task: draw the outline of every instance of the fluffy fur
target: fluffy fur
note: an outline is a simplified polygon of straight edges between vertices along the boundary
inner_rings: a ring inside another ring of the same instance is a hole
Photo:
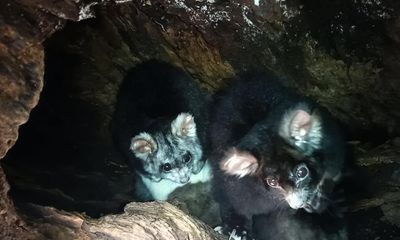
[[[344,170],[346,153],[345,144],[339,128],[328,112],[311,100],[299,95],[292,90],[283,86],[271,73],[261,74],[243,75],[239,78],[234,80],[231,86],[217,96],[211,119],[211,141],[213,149],[212,160],[214,172],[214,192],[221,205],[222,217],[228,229],[240,225],[244,225],[246,229],[251,231],[254,216],[273,213],[285,209],[302,209],[311,213],[321,213],[330,205],[333,190],[341,178]]]
[[[207,105],[210,99],[183,70],[166,63],[155,61],[151,61],[138,65],[128,73],[120,87],[112,123],[112,128],[115,144],[129,162],[132,169],[137,175],[136,193],[139,200],[165,200],[170,192],[175,188],[194,181],[205,181],[211,177],[200,173],[204,166],[206,153],[205,144],[205,135],[207,124]],[[168,190],[163,188],[168,185]]]

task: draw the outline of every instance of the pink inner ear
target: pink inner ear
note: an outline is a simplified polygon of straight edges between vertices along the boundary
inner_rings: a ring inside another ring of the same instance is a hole
[[[256,158],[251,154],[247,152],[242,152],[235,149],[233,149],[233,151],[228,154],[228,157],[221,161],[220,166],[221,169],[228,174],[233,175],[237,175],[241,177],[254,174],[257,171],[258,167],[258,162]]]
[[[194,118],[190,115],[188,116],[186,116],[186,117],[183,124],[182,125],[182,130],[183,134],[187,134],[190,130],[191,129],[194,127]]]
[[[302,129],[304,129],[305,132],[303,133],[307,133],[310,131],[312,120],[311,115],[305,111],[301,110],[297,110],[294,114],[293,118],[290,125],[290,132],[296,132],[300,133],[302,132],[298,132]]]
[[[145,140],[141,139],[137,139],[132,142],[132,150],[135,152],[144,153],[149,152],[149,154],[152,150],[151,143]]]

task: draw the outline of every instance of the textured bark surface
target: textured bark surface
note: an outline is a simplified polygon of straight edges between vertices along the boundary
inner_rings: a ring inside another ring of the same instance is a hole
[[[46,1],[10,1],[6,0],[0,2],[0,119],[0,158],[4,157],[6,153],[14,144],[17,139],[19,126],[27,121],[31,110],[38,102],[40,93],[43,85],[44,65],[44,54],[42,41],[52,33],[61,28],[66,19],[75,19],[72,17],[68,17],[70,13],[62,12],[67,9],[63,7],[64,3],[60,6],[58,13],[64,17],[52,15],[49,6],[54,6],[52,1],[45,4]],[[38,235],[34,229],[27,226],[17,213],[12,202],[8,195],[9,187],[2,168],[0,166],[0,239],[29,239],[36,238]],[[79,8],[70,11],[75,13],[75,16],[79,16]]]
[[[270,69],[283,77],[286,83],[315,98],[341,120],[355,136],[360,137],[377,135],[382,138],[397,136],[400,132],[400,127],[396,124],[400,119],[400,110],[398,102],[399,74],[399,4],[395,0],[379,1],[353,1],[337,0],[324,3],[302,0],[277,1],[273,0],[259,1],[198,1],[184,0],[162,1],[134,1],[116,5],[96,6],[97,19],[68,25],[53,41],[56,46],[65,46],[58,50],[77,56],[86,69],[77,69],[74,75],[77,87],[84,88],[95,85],[97,90],[85,91],[85,98],[91,98],[92,103],[108,105],[108,109],[112,109],[115,92],[126,70],[137,62],[152,58],[162,59],[183,67],[188,71],[206,88],[213,91],[224,86],[230,76],[240,71]],[[84,83],[83,78],[91,80]]]
[[[7,17],[10,9],[15,10],[19,14],[18,9],[11,8],[3,1],[0,5],[0,84],[1,88],[0,93],[0,158],[4,157],[6,153],[14,144],[18,136],[18,130],[19,126],[27,121],[31,110],[38,102],[43,83],[44,65],[43,59],[44,55],[42,46],[33,36],[29,30],[29,23],[23,19],[16,21]],[[0,238],[5,239],[29,239],[34,236],[33,231],[27,227],[17,214],[13,204],[8,197],[9,186],[7,182],[2,168],[0,166]]]
[[[242,70],[269,68],[286,78],[289,84],[297,87],[306,94],[314,97],[327,107],[355,133],[390,135],[398,136],[399,105],[397,101],[399,84],[398,77],[398,32],[399,4],[395,1],[348,1],[338,0],[321,3],[300,0],[282,1],[269,0],[263,1],[175,1],[136,1],[103,10],[99,15],[117,31],[129,48],[132,55],[140,59],[152,57],[163,58],[182,65],[208,87],[214,89],[224,86],[221,78]]]
[[[57,122],[73,120],[71,125],[62,130],[69,134],[76,145],[70,145],[75,152],[58,154],[73,168],[61,168],[63,172],[43,169],[37,156],[45,156],[52,160],[55,156],[36,154],[43,149],[54,149],[61,131],[45,122],[29,140],[37,145],[16,148],[26,161],[13,171],[7,172],[15,188],[36,190],[21,198],[26,201],[43,192],[46,200],[58,200],[65,209],[99,208],[98,212],[110,212],[127,199],[121,180],[110,181],[105,171],[113,171],[113,177],[125,174],[119,167],[110,167],[108,146],[110,142],[108,127],[118,87],[128,69],[137,63],[152,58],[161,59],[183,67],[205,88],[212,91],[222,88],[231,76],[240,71],[269,68],[284,78],[286,83],[315,98],[343,122],[357,139],[379,140],[400,135],[400,46],[400,4],[397,0],[377,1],[342,0],[322,1],[292,0],[238,1],[178,0],[116,1],[65,0],[2,0],[0,6],[0,156],[4,156],[17,139],[19,126],[27,121],[31,110],[37,104],[43,83],[44,66],[46,70],[47,91],[55,95],[63,95],[67,100],[54,107]],[[21,239],[49,236],[56,239],[81,238],[97,238],[129,233],[118,232],[117,222],[132,230],[142,230],[139,225],[125,225],[132,219],[146,221],[142,211],[155,218],[160,214],[151,210],[160,209],[170,216],[179,213],[165,205],[130,205],[122,215],[112,215],[96,220],[51,209],[38,210],[36,217],[43,220],[25,223],[16,212],[7,194],[9,186],[0,168],[0,238]],[[372,146],[359,146],[358,163],[371,179],[371,194],[363,200],[356,199],[353,213],[355,222],[360,222],[355,234],[364,233],[360,239],[373,239],[380,236],[395,237],[399,232],[400,220],[399,203],[400,169],[398,143],[394,140],[369,151]],[[153,237],[155,229],[166,225],[177,227],[177,221],[184,220],[183,229],[202,228],[201,224],[185,218],[155,221],[145,232]],[[48,180],[61,179],[66,185],[71,185],[70,176],[78,183],[72,190],[69,186],[47,189],[37,179],[45,179],[50,175]],[[72,194],[81,186],[87,196],[100,194],[99,188],[92,185],[104,187],[104,200],[83,199]],[[85,175],[79,171],[81,163],[98,167],[94,173]],[[209,230],[193,232],[190,239],[202,239]],[[179,231],[173,237],[186,240],[186,231]],[[20,177],[30,170],[34,173],[27,180]],[[54,133],[50,137],[39,135],[41,131]],[[42,96],[51,103],[57,98]],[[170,233],[166,231],[164,236],[167,240]],[[82,179],[90,179],[86,186]],[[54,145],[42,145],[48,141]],[[46,111],[37,110],[38,115]],[[44,52],[46,48],[46,67]],[[31,148],[34,152],[24,151]]]
[[[86,216],[61,211],[48,207],[30,206],[30,211],[34,211],[38,218],[32,224],[37,227],[39,232],[48,238],[53,239],[120,239],[155,240],[172,240],[185,239],[198,240],[209,239],[222,240],[227,238],[217,234],[207,225],[185,214],[173,206],[167,203],[151,202],[153,203],[132,203],[127,205],[122,214],[105,216],[98,219],[92,219]]]
[[[29,227],[27,227],[25,223],[17,213],[12,202],[11,201],[8,196],[9,186],[6,180],[5,175],[2,168],[0,168],[0,222],[1,220],[0,227],[0,238],[5,239],[32,239],[36,236],[35,230]]]
[[[360,183],[348,183],[356,186],[354,190],[362,196],[353,196],[352,203],[349,209],[349,221],[351,224],[350,230],[352,238],[363,239],[397,239],[400,234],[400,163],[399,159],[400,153],[400,138],[395,138],[373,148],[365,144],[359,144],[355,146],[357,160],[357,164],[360,168],[364,177]]]
[[[171,205],[166,203],[155,203],[136,203],[128,204],[125,208],[125,213],[121,215],[109,215],[87,223],[87,230],[96,236],[93,238],[104,239],[110,238],[139,239],[157,239],[161,240],[178,239],[226,239],[215,233],[213,229],[203,223],[192,218]],[[121,229],[122,225],[126,229]]]
[[[0,56],[1,60],[0,79],[0,83],[2,87],[0,94],[0,116],[1,122],[0,133],[1,137],[0,142],[0,157],[3,157],[7,151],[15,142],[17,138],[18,127],[28,120],[29,112],[37,103],[39,99],[39,94],[42,88],[43,83],[44,65],[44,55],[42,46],[31,34],[8,22],[4,15],[0,15]],[[1,6],[1,11],[7,11],[7,7]],[[24,21],[21,26],[26,26]]]

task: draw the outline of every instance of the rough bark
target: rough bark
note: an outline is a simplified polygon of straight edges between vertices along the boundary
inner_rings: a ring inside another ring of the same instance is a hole
[[[5,239],[32,239],[36,235],[33,230],[29,227],[27,227],[25,223],[17,213],[12,202],[11,201],[8,196],[9,186],[6,180],[5,175],[1,167],[0,169],[0,222],[1,220],[0,229],[0,238]]]
[[[72,54],[76,63],[73,68],[64,69],[60,75],[72,76],[65,80],[73,91],[70,95],[94,109],[97,115],[91,127],[97,131],[93,138],[106,142],[109,137],[106,130],[113,108],[116,91],[126,71],[138,62],[152,58],[158,58],[180,65],[193,75],[203,86],[211,91],[221,88],[234,73],[242,70],[270,68],[283,77],[288,84],[296,86],[306,94],[314,97],[331,111],[361,138],[360,132],[370,135],[377,133],[385,137],[398,135],[400,131],[399,77],[400,73],[400,30],[399,4],[396,0],[380,1],[357,1],[335,0],[320,4],[316,1],[297,0],[279,1],[213,1],[183,0],[161,1],[156,0],[127,2],[121,1],[100,1],[3,0],[0,5],[0,157],[4,156],[17,139],[19,126],[27,121],[31,110],[37,104],[43,83],[44,65],[43,41],[55,32],[60,31],[45,44],[49,51],[62,56]],[[118,216],[114,215],[96,220],[51,209],[41,209],[36,217],[43,218],[43,222],[31,222],[28,226],[16,212],[7,194],[9,187],[0,168],[0,238],[15,239],[51,236],[57,238],[92,238],[112,236],[117,229],[110,221],[124,223],[128,219],[139,219],[144,208],[151,212],[147,205],[130,205],[125,213]],[[392,209],[398,209],[398,162],[394,161],[397,152],[392,159],[382,158],[383,152],[378,151],[377,157],[362,157],[359,164],[365,168],[370,176],[389,176],[374,188],[386,190],[360,203],[354,209],[365,209],[380,208],[387,220],[398,225],[399,213]],[[168,224],[175,227],[179,219],[158,222],[155,228]],[[187,221],[184,227],[195,228],[200,225]],[[96,19],[72,24],[66,21],[79,21],[96,16]],[[176,210],[160,205],[168,214]],[[180,238],[186,232],[178,231],[174,237]],[[146,234],[153,235],[153,228],[148,228]],[[51,217],[55,221],[46,221],[44,216]],[[127,226],[130,231],[140,226]],[[194,234],[191,239],[202,236]],[[47,229],[40,232],[34,229]]]
[[[398,73],[399,5],[396,1],[354,1],[337,0],[324,3],[302,0],[278,1],[273,0],[259,1],[195,1],[195,0],[154,1],[133,1],[118,5],[98,6],[97,11],[97,19],[87,24],[83,23],[67,27],[59,38],[70,38],[69,42],[64,40],[63,43],[75,49],[65,50],[79,55],[87,66],[86,70],[80,70],[83,76],[96,78],[90,82],[101,89],[106,82],[112,92],[116,89],[126,69],[138,62],[151,58],[157,58],[172,62],[183,67],[208,89],[213,91],[224,86],[230,76],[243,70],[270,69],[283,77],[288,84],[296,87],[304,93],[315,98],[332,112],[348,127],[349,131],[359,137],[378,135],[383,138],[390,136],[398,136],[400,129],[396,123],[400,120],[399,97],[395,89],[399,89]],[[92,101],[104,101],[106,96],[111,109],[113,104],[113,93],[104,94],[104,92],[91,93],[90,97],[98,97]],[[81,34],[81,37],[71,38],[74,34]],[[77,82],[82,82],[81,77],[77,76]],[[90,61],[98,58],[102,60],[96,62]]]
[[[0,5],[0,84],[1,88],[0,93],[0,157],[4,157],[6,153],[14,144],[18,136],[18,130],[19,126],[27,121],[31,110],[38,102],[40,92],[42,88],[44,69],[43,48],[27,29],[29,25],[26,19],[21,18],[19,24],[15,24],[11,19],[7,18],[9,10],[14,10],[9,14],[21,14],[18,8],[13,8],[3,1]],[[28,228],[17,214],[13,204],[8,197],[9,186],[7,182],[2,168],[0,166],[0,238],[9,239],[28,239],[32,237]]]
[[[92,219],[86,216],[77,214],[64,212],[50,207],[30,206],[30,211],[35,213],[38,218],[32,223],[38,230],[44,236],[51,239],[132,239],[143,240],[167,240],[190,239],[197,240],[210,239],[221,240],[226,238],[214,232],[210,227],[203,223],[192,218],[168,203],[154,202],[150,203],[132,203],[127,205],[122,214],[105,216],[98,219]]]

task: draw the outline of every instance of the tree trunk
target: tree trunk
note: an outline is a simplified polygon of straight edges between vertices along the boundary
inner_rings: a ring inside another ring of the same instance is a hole
[[[288,0],[243,1],[177,0],[166,1],[154,0],[139,1],[109,0],[105,1],[85,0],[2,0],[0,7],[0,158],[4,156],[17,140],[19,127],[28,120],[30,112],[37,104],[42,90],[45,70],[55,61],[65,60],[61,56],[73,56],[72,64],[60,64],[65,68],[57,69],[53,82],[63,82],[73,98],[88,105],[95,113],[96,121],[90,122],[97,150],[103,154],[111,138],[106,130],[114,107],[116,91],[127,70],[139,62],[153,58],[168,61],[184,68],[205,88],[212,92],[224,87],[230,77],[239,71],[270,69],[282,77],[286,84],[296,87],[305,94],[315,98],[341,120],[356,140],[381,140],[400,135],[400,80],[400,27],[399,4],[396,0],[380,1],[349,1],[345,0],[323,1]],[[51,238],[56,239],[220,239],[208,227],[168,204],[154,203],[133,203],[126,206],[124,213],[95,219],[46,207],[30,206],[17,211],[8,195],[9,187],[3,170],[0,166],[0,238],[11,239]],[[398,216],[392,210],[399,200],[394,189],[399,186],[398,175],[399,163],[392,159],[388,162],[379,162],[384,151],[379,153],[360,154],[359,163],[372,176],[390,176],[380,186],[392,184],[385,194],[379,191],[374,197],[358,203],[354,210],[379,207],[391,223],[397,224]],[[394,144],[390,147],[395,149],[399,146]]]

